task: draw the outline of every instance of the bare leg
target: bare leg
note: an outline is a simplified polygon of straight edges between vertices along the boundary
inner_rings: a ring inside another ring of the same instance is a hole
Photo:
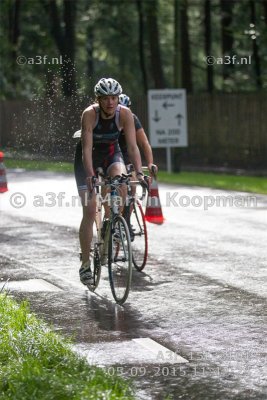
[[[82,264],[89,260],[90,250],[93,232],[93,224],[95,219],[96,207],[96,197],[94,192],[91,200],[88,199],[88,191],[80,191],[79,194],[80,195],[83,208],[83,217],[80,226],[79,234],[80,244],[82,255]]]
[[[117,175],[121,175],[122,173],[126,174],[126,168],[124,164],[119,162],[117,162],[113,164],[108,168],[107,172],[110,177],[113,177]],[[123,205],[125,202],[127,192],[126,185],[120,186],[119,193],[122,198],[122,201],[121,212],[123,208]],[[105,207],[105,215],[107,215],[109,216],[110,211],[108,207]]]

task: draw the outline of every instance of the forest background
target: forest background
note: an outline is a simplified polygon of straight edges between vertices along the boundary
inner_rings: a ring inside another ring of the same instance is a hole
[[[1,103],[0,145],[21,148],[53,157],[71,158],[73,154],[72,133],[78,129],[82,109],[93,100],[93,88],[98,78],[112,76],[120,82],[124,90],[132,99],[133,111],[137,113],[149,135],[147,108],[147,90],[158,88],[186,88],[188,96],[188,121],[189,147],[183,150],[176,150],[180,163],[200,165],[214,165],[250,168],[262,168],[267,166],[266,108],[267,104],[267,0],[54,0],[1,0]],[[165,164],[165,154],[163,150],[157,150],[158,162]]]

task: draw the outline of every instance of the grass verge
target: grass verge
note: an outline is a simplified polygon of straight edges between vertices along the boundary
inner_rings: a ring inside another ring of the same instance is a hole
[[[6,168],[14,169],[18,168],[23,169],[36,171],[39,170],[55,172],[69,173],[73,173],[74,171],[73,163],[68,162],[54,161],[33,160],[19,159],[5,159],[4,162]]]
[[[167,183],[183,185],[207,187],[219,189],[239,191],[260,193],[267,194],[267,181],[266,177],[243,176],[235,175],[208,173],[189,172],[173,173],[162,172],[160,171],[158,175],[159,182]]]
[[[266,177],[241,176],[237,175],[208,173],[188,172],[174,173],[168,173],[163,171],[159,171],[158,178],[160,182],[180,185],[197,186],[207,187],[228,190],[240,191],[267,194],[267,181]],[[73,164],[66,162],[54,162],[44,161],[5,159],[5,164],[7,168],[21,168],[29,170],[42,170],[66,173],[73,173]]]
[[[46,324],[31,314],[27,302],[17,303],[4,293],[0,294],[0,399],[25,400],[37,399],[42,400],[73,400],[104,399],[109,400],[134,398],[127,382],[118,377],[109,375],[99,368],[90,366],[85,359],[79,357],[71,351],[71,344],[47,328]]]

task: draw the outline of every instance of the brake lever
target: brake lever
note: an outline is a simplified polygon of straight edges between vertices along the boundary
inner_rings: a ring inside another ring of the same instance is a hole
[[[156,169],[154,165],[151,167],[151,171],[152,175],[154,175],[156,178]]]

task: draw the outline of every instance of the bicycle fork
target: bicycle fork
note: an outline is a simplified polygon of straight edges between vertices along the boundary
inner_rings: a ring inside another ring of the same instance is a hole
[[[100,253],[101,265],[103,265],[107,264],[108,251],[109,239],[111,226],[110,228],[110,221],[107,221],[107,226],[105,230],[104,237],[105,238],[101,239]]]

